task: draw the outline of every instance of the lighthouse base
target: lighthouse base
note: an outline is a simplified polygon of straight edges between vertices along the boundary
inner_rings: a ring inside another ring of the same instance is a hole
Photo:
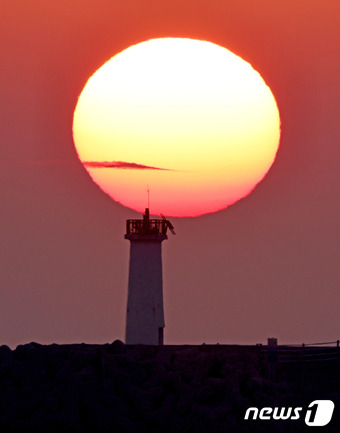
[[[126,329],[126,344],[162,345],[164,337],[164,320],[162,282],[162,266],[161,243],[164,238],[163,236],[152,236],[148,240],[134,239],[130,238],[130,253],[129,276]]]

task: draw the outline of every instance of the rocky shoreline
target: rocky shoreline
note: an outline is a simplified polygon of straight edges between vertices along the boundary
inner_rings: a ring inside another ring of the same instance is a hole
[[[340,418],[336,408],[340,406],[340,395],[336,381],[332,379],[339,365],[318,365],[304,375],[302,384],[301,366],[276,366],[272,379],[268,380],[269,365],[267,355],[261,346],[204,345],[197,346],[128,346],[117,340],[111,344],[97,345],[78,344],[64,345],[42,345],[34,343],[19,346],[14,350],[0,345],[0,432],[51,432],[94,433],[100,432],[143,433],[174,432],[178,433],[273,432],[298,432],[310,431],[302,416],[297,420],[244,420],[246,410],[250,407],[307,407],[310,402],[316,399],[331,399],[335,404],[333,419],[322,432],[339,432]]]

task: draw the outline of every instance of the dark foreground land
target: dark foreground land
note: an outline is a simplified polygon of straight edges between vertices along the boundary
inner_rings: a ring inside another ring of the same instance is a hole
[[[73,432],[95,433],[102,432],[140,433],[172,432],[181,433],[288,432],[340,432],[340,422],[339,361],[334,359],[311,363],[302,363],[297,352],[295,362],[283,363],[268,362],[268,354],[263,346],[226,346],[222,345],[182,346],[128,346],[116,340],[113,344],[97,345],[76,344],[70,345],[40,345],[35,343],[19,346],[13,352],[6,346],[0,346],[0,432],[9,432]],[[313,401],[322,399],[332,400],[336,405],[331,422],[326,427],[310,427],[305,424],[306,407]],[[246,411],[249,407],[303,408],[299,420],[244,420]]]

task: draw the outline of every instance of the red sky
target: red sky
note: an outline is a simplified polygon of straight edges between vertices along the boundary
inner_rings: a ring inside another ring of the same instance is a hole
[[[90,75],[110,57],[134,43],[155,37],[178,36],[205,39],[224,46],[242,57],[260,72],[276,97],[282,120],[282,140],[276,161],[265,179],[250,196],[224,211],[194,219],[172,219],[177,234],[163,244],[164,286],[166,324],[165,343],[227,343],[254,344],[274,335],[282,343],[332,341],[339,338],[339,213],[340,57],[340,3],[336,0],[315,1],[311,0],[240,0],[117,1],[61,0],[0,0],[1,101],[0,158],[0,306],[0,344],[14,345],[31,341],[44,343],[105,342],[124,338],[129,244],[123,238],[126,219],[137,216],[134,212],[115,203],[95,186],[77,158],[72,139],[72,117],[77,98]]]

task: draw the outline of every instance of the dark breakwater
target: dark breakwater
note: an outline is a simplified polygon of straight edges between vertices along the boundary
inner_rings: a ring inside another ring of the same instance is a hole
[[[96,345],[79,344],[63,345],[42,345],[35,343],[18,346],[14,351],[5,346],[0,346],[0,432],[73,432],[169,433],[286,432],[305,432],[309,431],[340,432],[340,396],[338,383],[339,365],[337,361],[315,363],[311,366],[295,363],[285,364],[268,362],[267,352],[260,346],[208,345],[196,346],[130,346],[115,340],[112,344]],[[306,408],[310,402],[319,399],[329,399],[336,403],[332,421],[325,427],[307,427],[304,420]],[[299,420],[244,420],[246,410],[250,407],[303,407]]]

